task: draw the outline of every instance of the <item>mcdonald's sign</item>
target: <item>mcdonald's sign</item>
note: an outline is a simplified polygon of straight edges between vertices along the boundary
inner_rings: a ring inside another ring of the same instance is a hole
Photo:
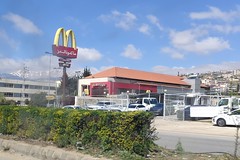
[[[56,32],[53,45],[52,46],[52,53],[57,56],[63,58],[71,58],[69,59],[77,58],[77,56],[78,50],[76,46],[76,42],[75,38],[74,33],[72,30],[68,30],[65,32],[64,28],[59,28]],[[59,45],[59,39],[61,39],[60,36],[62,37],[62,43],[63,44]],[[68,43],[71,42],[71,47],[68,46]]]

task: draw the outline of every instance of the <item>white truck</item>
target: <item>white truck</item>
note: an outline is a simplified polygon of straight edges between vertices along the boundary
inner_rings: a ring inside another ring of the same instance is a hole
[[[239,108],[239,98],[233,97],[229,97],[227,98],[221,98],[217,105],[215,106],[203,106],[199,105],[193,106],[189,106],[190,108],[190,115],[189,115],[191,119],[206,118],[211,118],[219,114],[226,114],[231,112],[231,111]]]
[[[143,97],[141,98],[137,98],[135,103],[141,104],[145,106],[146,108],[146,110],[151,110],[149,109],[158,104],[158,100],[154,97]]]

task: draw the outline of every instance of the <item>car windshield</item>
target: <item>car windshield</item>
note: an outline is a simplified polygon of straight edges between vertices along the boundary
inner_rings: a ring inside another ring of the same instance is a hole
[[[106,102],[102,101],[104,102],[98,102],[97,105],[101,106],[108,105],[112,105],[116,103],[114,102]]]
[[[145,106],[143,105],[139,105],[136,107],[141,108],[145,108]]]
[[[163,104],[162,103],[158,103],[153,107],[156,108],[162,108],[163,106]]]
[[[231,115],[240,115],[240,110],[236,110],[232,112]]]
[[[219,106],[228,105],[228,99],[221,99],[219,102]]]
[[[127,107],[130,108],[135,108],[136,106],[137,105],[131,104]]]
[[[153,98],[149,98],[151,99],[144,99],[144,103],[149,104],[157,104],[158,103],[157,99]]]
[[[98,102],[97,105],[102,106],[104,106],[104,102]]]
[[[157,99],[150,99],[149,102],[150,100],[150,104],[157,104],[158,103]]]

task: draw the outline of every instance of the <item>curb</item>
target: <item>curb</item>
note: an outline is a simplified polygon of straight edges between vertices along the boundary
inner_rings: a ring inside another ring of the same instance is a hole
[[[51,146],[41,146],[30,144],[24,142],[11,140],[8,140],[0,138],[0,150],[10,150],[14,152],[20,153],[25,155],[30,156],[43,160],[107,160],[104,158],[98,158],[87,155],[82,154],[75,151],[66,151],[63,149]]]

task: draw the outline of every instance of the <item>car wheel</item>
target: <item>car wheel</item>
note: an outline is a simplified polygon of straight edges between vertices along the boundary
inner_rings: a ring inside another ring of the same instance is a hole
[[[218,119],[217,121],[217,125],[221,127],[225,126],[226,125],[226,121],[223,119]]]

